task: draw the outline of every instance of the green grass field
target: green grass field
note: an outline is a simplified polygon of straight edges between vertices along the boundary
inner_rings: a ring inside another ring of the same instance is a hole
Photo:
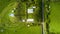
[[[50,20],[51,20],[50,24],[50,28],[49,29],[51,33],[52,31],[52,34],[60,34],[60,1],[58,2],[51,2],[50,4],[51,8],[49,9],[51,9]]]

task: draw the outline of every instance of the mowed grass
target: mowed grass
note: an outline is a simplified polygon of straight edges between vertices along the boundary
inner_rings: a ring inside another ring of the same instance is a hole
[[[12,2],[15,2],[17,0],[0,0],[0,14],[4,8],[7,7],[8,4]]]
[[[50,25],[50,30],[49,28],[50,32],[60,33],[60,2],[51,2],[50,4],[51,8],[49,9],[51,9],[50,20],[51,20]]]
[[[21,23],[17,21],[17,22],[15,22],[17,19],[15,19],[15,17],[11,17],[11,16],[9,16],[11,12],[12,13],[12,9],[16,7],[18,3],[16,1],[12,1],[9,3],[7,2],[7,0],[5,0],[5,1],[4,0],[3,1],[1,0],[3,5],[2,6],[0,5],[2,8],[0,8],[0,9],[2,9],[2,10],[0,10],[1,13],[0,13],[0,34],[41,34],[41,27],[37,25],[36,26],[33,25],[33,26],[27,27],[27,24],[26,23]],[[3,30],[3,32],[1,32],[1,30]],[[6,4],[4,4],[6,2]],[[4,2],[3,2],[4,1]],[[4,5],[4,6],[3,6]]]
[[[15,27],[11,26],[12,24],[7,27],[1,28],[4,29],[4,32],[0,32],[0,34],[41,34],[40,30],[40,26],[33,26],[27,27],[27,25],[25,25],[23,23],[17,24],[16,23]],[[19,26],[16,26],[17,25]],[[10,26],[12,27],[9,27]]]

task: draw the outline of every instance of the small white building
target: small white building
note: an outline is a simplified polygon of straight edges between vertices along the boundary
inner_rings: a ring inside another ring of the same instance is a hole
[[[28,9],[27,13],[33,13],[33,9]]]
[[[34,22],[34,19],[27,19],[27,22]]]
[[[11,11],[14,12],[14,10]]]
[[[22,21],[23,22],[25,22],[24,18]]]
[[[36,6],[31,7],[34,8],[36,8]]]
[[[14,14],[13,13],[8,16],[14,17]]]
[[[27,26],[28,27],[30,27],[29,23]]]
[[[13,8],[12,12],[14,12],[16,9],[17,8]]]

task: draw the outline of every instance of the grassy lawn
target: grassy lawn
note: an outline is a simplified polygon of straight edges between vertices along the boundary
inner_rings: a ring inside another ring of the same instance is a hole
[[[50,30],[49,28],[50,32],[52,32],[58,34],[60,34],[60,2],[51,2],[50,6],[51,4],[51,9],[50,7],[51,11],[50,20],[51,20],[50,25]]]
[[[8,4],[12,2],[15,2],[17,0],[0,0],[0,14],[4,8],[7,7]]]
[[[14,24],[15,25],[11,24],[2,28],[3,27],[0,27],[1,30],[1,28],[5,31],[1,32],[0,33],[1,34],[41,34],[40,30],[40,26],[34,26],[26,27],[28,26],[23,24],[25,23],[16,24],[18,23]],[[16,27],[16,25],[17,25],[17,26]],[[10,27],[9,28],[9,26],[10,26]]]

